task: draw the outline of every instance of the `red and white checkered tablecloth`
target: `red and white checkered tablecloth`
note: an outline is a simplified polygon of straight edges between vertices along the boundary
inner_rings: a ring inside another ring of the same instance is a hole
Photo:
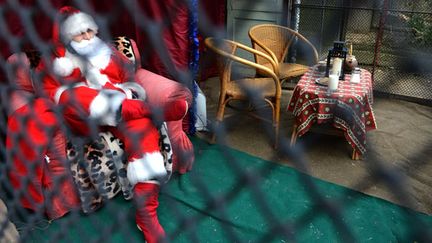
[[[311,67],[308,72],[303,75],[295,88],[287,109],[294,114],[297,127],[297,135],[301,136],[307,132],[314,124],[332,123],[333,126],[344,131],[345,137],[354,149],[363,155],[366,151],[366,132],[377,128],[372,107],[373,99],[372,80],[370,71],[361,69],[360,83],[350,83],[351,74],[345,74],[345,80],[339,80],[338,90],[332,93],[328,92],[327,86],[315,83],[317,79],[324,75],[316,71],[316,67]]]

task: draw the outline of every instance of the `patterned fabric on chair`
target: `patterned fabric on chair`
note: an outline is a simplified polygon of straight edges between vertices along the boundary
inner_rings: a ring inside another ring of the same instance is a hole
[[[84,146],[78,146],[79,142],[68,143],[67,148],[67,153],[68,159],[71,163],[71,172],[78,190],[82,206],[83,212],[88,213],[93,212],[101,206],[104,200],[111,199],[121,191],[126,200],[132,199],[133,194],[132,187],[127,178],[127,161],[125,156],[123,142],[108,132],[101,132],[98,139],[90,142],[85,142]],[[170,142],[168,138],[165,123],[160,127],[160,148],[165,161],[165,166],[170,168],[172,164],[172,151]]]

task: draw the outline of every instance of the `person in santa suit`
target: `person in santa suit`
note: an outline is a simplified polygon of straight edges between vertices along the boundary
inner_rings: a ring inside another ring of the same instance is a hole
[[[171,102],[164,107],[150,108],[145,101],[145,91],[133,83],[133,72],[128,66],[128,60],[120,53],[103,41],[97,35],[99,28],[91,16],[72,7],[64,7],[59,12],[58,21],[54,24],[53,35],[53,41],[55,45],[54,57],[52,63],[43,63],[37,67],[36,72],[43,73],[42,84],[42,89],[37,91],[49,98],[60,107],[64,119],[74,133],[83,136],[89,136],[94,130],[94,124],[101,129],[106,129],[110,131],[116,136],[123,140],[128,161],[127,177],[134,188],[134,201],[136,205],[136,222],[147,242],[159,242],[165,237],[165,233],[157,218],[158,196],[160,182],[165,181],[169,173],[166,169],[159,147],[159,133],[156,124],[162,121],[178,120],[184,117],[188,108],[187,102],[182,99]]]

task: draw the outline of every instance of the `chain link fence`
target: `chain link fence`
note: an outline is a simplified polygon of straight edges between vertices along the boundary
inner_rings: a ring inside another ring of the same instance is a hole
[[[362,195],[348,190],[343,190],[333,196],[326,193],[306,174],[299,174],[298,185],[309,200],[298,215],[290,217],[290,206],[283,201],[284,191],[271,200],[262,184],[278,184],[267,179],[281,168],[272,163],[250,168],[235,157],[240,155],[221,145],[217,153],[208,155],[207,159],[218,157],[222,163],[212,168],[216,174],[223,166],[229,175],[219,181],[222,185],[208,185],[202,170],[193,171],[185,181],[174,176],[174,180],[183,191],[175,195],[171,186],[162,186],[165,196],[164,204],[159,205],[165,210],[168,230],[167,240],[175,242],[181,238],[185,242],[271,242],[302,241],[302,234],[308,230],[319,233],[327,229],[314,228],[324,215],[336,240],[342,242],[356,242],[357,230],[345,213],[350,208],[355,208],[362,200]],[[431,13],[413,8],[408,10],[392,8],[383,1],[351,1],[352,5],[343,5],[345,1],[302,1],[292,8],[300,8],[299,31],[317,46],[322,60],[326,57],[329,46],[337,39],[347,39],[352,41],[359,64],[372,72],[374,77],[374,91],[418,99],[428,102],[432,99],[430,61],[431,42],[425,31],[418,30],[418,26],[430,26]],[[134,210],[131,202],[127,204],[112,203],[116,198],[108,200],[97,186],[105,182],[99,181],[93,191],[97,194],[98,206],[90,205],[89,214],[84,216],[81,208],[71,209],[68,215],[52,222],[46,214],[46,207],[67,207],[67,193],[64,186],[67,176],[55,177],[44,197],[49,199],[48,205],[40,205],[31,197],[27,198],[33,210],[29,210],[22,206],[20,199],[32,192],[31,188],[15,190],[8,175],[13,166],[12,155],[19,158],[30,176],[19,178],[24,185],[40,173],[38,163],[47,163],[46,158],[36,154],[34,161],[26,161],[26,149],[15,145],[6,147],[6,137],[8,129],[8,117],[11,113],[11,94],[16,91],[16,74],[6,61],[9,56],[0,56],[0,64],[4,79],[1,83],[1,110],[0,129],[2,142],[0,146],[0,168],[1,197],[8,209],[0,212],[0,242],[12,241],[10,220],[16,225],[21,242],[45,241],[50,242],[136,242],[144,241],[135,225]],[[41,39],[30,19],[41,16],[53,21],[58,9],[47,1],[36,1],[30,5],[15,1],[3,1],[0,6],[0,40],[9,47],[12,53],[27,51],[27,57],[35,57],[23,44],[28,43],[40,53],[42,59],[48,57],[52,46]],[[94,15],[100,25],[100,35],[110,40],[109,26],[124,14],[135,17],[137,30],[153,36],[153,46],[165,64],[179,81],[190,87],[196,73],[195,66],[183,72],[173,69],[173,60],[169,59],[158,28],[162,25],[169,26],[169,18],[158,22],[150,21],[146,15],[133,8],[132,1],[114,1],[124,12],[114,11],[109,15]],[[92,174],[92,168],[87,163],[90,154],[101,146],[105,146],[112,140],[97,136],[89,138],[77,136],[64,121],[60,110],[56,110],[63,131],[76,147],[76,156],[71,156],[68,145],[57,155],[61,166],[69,169],[72,157],[84,173]],[[375,177],[356,182],[355,188],[366,189],[379,181],[387,183],[393,195],[406,205],[411,204],[399,172],[386,168],[382,162],[372,156],[367,161]],[[404,208],[402,217],[407,225],[403,230],[411,242],[432,242],[430,226],[425,219]],[[299,170],[308,171],[307,160],[296,147],[291,147],[286,139],[280,138],[278,153],[292,161]],[[237,212],[229,208],[243,197],[247,198],[236,209],[246,209],[259,215],[256,222],[237,223]],[[11,34],[10,29],[15,25],[5,18],[11,12],[15,12],[23,25],[25,34],[19,37]],[[202,15],[198,28],[208,36],[224,36]],[[106,160],[116,160],[114,178],[119,177],[126,162],[124,156],[111,156]],[[25,125],[39,114],[34,114],[34,98],[29,98],[29,112],[21,118],[20,126]],[[432,145],[430,141],[412,159],[420,167],[425,163],[423,155]],[[208,217],[215,221],[211,231],[201,232],[200,224]],[[73,1],[74,5],[90,13],[96,12],[87,1]],[[202,11],[194,5],[195,1],[178,2],[190,11]],[[36,124],[40,131],[50,137],[55,137],[49,126]],[[22,133],[18,127],[16,141],[25,141],[28,134]],[[225,132],[224,127],[214,127],[222,142]],[[188,195],[200,205],[197,209],[187,200]],[[84,201],[94,198],[96,194],[82,195]],[[275,204],[287,209],[283,216]],[[267,129],[269,139],[274,139],[271,129]],[[37,234],[50,231],[49,238]],[[45,145],[49,147],[55,144],[54,138]],[[195,190],[195,197],[189,195],[187,190]],[[182,188],[182,183],[187,183],[191,188]],[[262,232],[257,238],[255,233],[257,228]],[[196,141],[197,149],[205,146]],[[290,185],[277,185],[282,189]],[[98,219],[97,214],[106,216]],[[210,236],[203,239],[203,233]],[[199,211],[199,215],[190,212]],[[248,232],[242,235],[239,231]],[[116,193],[122,191],[118,187]]]
[[[322,58],[326,57],[327,49],[334,40],[350,40],[353,44],[353,53],[361,66],[371,71],[374,77],[374,90],[377,95],[383,95],[387,97],[397,97],[426,104],[430,104],[432,96],[430,85],[431,75],[431,70],[429,61],[432,49],[430,38],[430,19],[432,15],[430,1],[405,1],[389,0],[387,1],[303,1],[295,6],[301,10],[299,30],[314,41],[319,48]],[[322,20],[317,23],[317,18]]]

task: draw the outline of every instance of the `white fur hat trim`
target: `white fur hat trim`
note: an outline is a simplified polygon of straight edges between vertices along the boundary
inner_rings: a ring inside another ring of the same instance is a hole
[[[114,126],[118,125],[119,119],[118,114],[119,116],[121,105],[126,96],[125,94],[117,90],[104,89],[100,91],[98,95],[92,100],[89,108],[90,118],[99,119],[99,124],[102,125]]]
[[[82,12],[78,12],[78,13],[73,14],[67,18],[66,19],[60,27],[60,29],[62,37],[68,40],[71,40],[73,36],[80,34],[83,32],[85,32],[89,29],[93,30],[94,32],[98,32],[98,27],[94,20],[91,16],[87,14]]]

